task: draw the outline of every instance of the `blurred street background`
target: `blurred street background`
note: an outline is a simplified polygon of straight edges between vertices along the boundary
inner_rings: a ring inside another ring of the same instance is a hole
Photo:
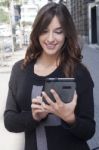
[[[12,67],[15,62],[21,59],[25,56],[26,49],[29,43],[29,38],[32,27],[32,24],[38,11],[41,7],[47,3],[52,1],[57,2],[59,2],[59,0],[6,0],[0,0],[0,149],[3,150],[24,150],[24,133],[11,133],[7,131],[4,127],[3,119],[3,115],[5,107],[7,94],[8,90],[8,85],[9,79],[11,72]],[[78,34],[80,47],[82,48],[83,61],[84,63],[88,68],[94,81],[95,86],[94,89],[95,112],[96,128],[96,132],[94,136],[91,140],[88,141],[89,147],[90,145],[91,150],[95,148],[98,150],[99,144],[99,99],[98,101],[99,95],[99,71],[98,67],[99,61],[99,0],[60,0],[60,1],[64,3],[68,8],[73,18]]]

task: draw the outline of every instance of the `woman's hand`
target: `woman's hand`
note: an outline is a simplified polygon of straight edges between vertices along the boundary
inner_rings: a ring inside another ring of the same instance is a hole
[[[32,111],[32,115],[35,120],[39,121],[45,118],[46,116],[47,118],[48,113],[49,112],[45,111],[42,105],[42,97],[39,96],[33,99],[32,100],[32,106],[31,104]]]
[[[56,101],[57,102],[53,102],[48,96],[45,92],[42,92],[42,94],[46,100],[49,105],[48,105],[44,103],[43,102],[43,107],[47,112],[52,113],[56,115],[68,123],[70,123],[70,124],[75,122],[75,116],[74,112],[77,102],[77,96],[76,91],[73,98],[73,99],[70,103],[66,103],[62,102],[62,101],[59,96],[55,91],[56,90],[51,89],[51,93],[52,93]]]

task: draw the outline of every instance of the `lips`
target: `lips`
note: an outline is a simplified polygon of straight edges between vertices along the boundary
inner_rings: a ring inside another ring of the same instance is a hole
[[[56,46],[56,44],[45,44],[48,49],[54,49]]]

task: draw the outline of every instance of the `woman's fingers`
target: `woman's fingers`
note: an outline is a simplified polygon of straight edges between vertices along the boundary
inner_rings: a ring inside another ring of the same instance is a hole
[[[41,106],[42,101],[42,97],[41,96],[37,96],[37,97],[32,99],[32,103],[35,104],[40,104]]]
[[[42,106],[37,104],[31,104],[31,108],[34,109],[42,109]]]
[[[45,112],[49,113],[53,113],[57,115],[59,114],[60,117],[62,113],[61,111],[63,111],[63,108],[67,108],[64,110],[67,112],[69,108],[70,106],[70,108],[72,107],[74,109],[77,103],[77,96],[76,91],[75,91],[72,102],[68,103],[69,104],[64,104],[57,93],[56,92],[55,90],[51,89],[51,92],[56,100],[56,102],[53,102],[48,95],[44,92],[42,92],[42,95],[46,100],[48,104],[46,104],[42,101],[42,97],[40,96],[39,96],[35,99],[32,100],[32,104],[31,107],[33,112],[36,113],[36,112],[39,113],[44,111]],[[66,107],[62,107],[64,106],[66,105]]]
[[[49,105],[53,105],[54,104],[52,100],[51,100],[45,92],[42,92],[42,95],[46,100]]]
[[[72,103],[76,103],[75,104],[77,103],[77,95],[76,90],[73,97]]]
[[[54,89],[51,89],[50,91],[53,95],[57,103],[63,102],[62,101],[59,96]]]
[[[34,109],[38,109],[43,110],[42,105],[42,97],[41,96],[37,96],[37,97],[32,99],[32,101],[31,108]]]
[[[50,91],[55,99],[56,101],[56,102],[60,103],[61,101],[60,97],[59,96],[54,89],[51,89]],[[48,104],[52,104],[53,106],[54,102],[49,98],[51,97],[47,97],[49,96],[44,92],[42,92],[43,97],[45,98],[48,103]]]

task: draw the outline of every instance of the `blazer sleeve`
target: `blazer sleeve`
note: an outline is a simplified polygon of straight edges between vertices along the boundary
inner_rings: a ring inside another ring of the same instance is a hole
[[[70,126],[63,121],[62,122],[63,127],[71,132],[71,134],[72,134],[77,137],[83,140],[88,140],[94,135],[95,131],[95,127],[94,112],[94,105],[93,90],[94,84],[91,77],[89,73],[85,68],[82,73],[80,71],[80,76],[77,76],[77,81],[76,79],[77,85],[77,92],[78,96],[76,109],[75,111],[76,119],[75,123],[71,126]]]
[[[38,122],[34,120],[32,116],[32,112],[30,111],[21,111],[16,100],[16,92],[17,88],[16,83],[17,85],[16,80],[16,67],[15,65],[12,69],[12,70],[9,83],[9,87],[7,99],[5,112],[4,113],[4,124],[6,129],[11,132],[23,132],[28,130],[32,130],[37,126]]]

